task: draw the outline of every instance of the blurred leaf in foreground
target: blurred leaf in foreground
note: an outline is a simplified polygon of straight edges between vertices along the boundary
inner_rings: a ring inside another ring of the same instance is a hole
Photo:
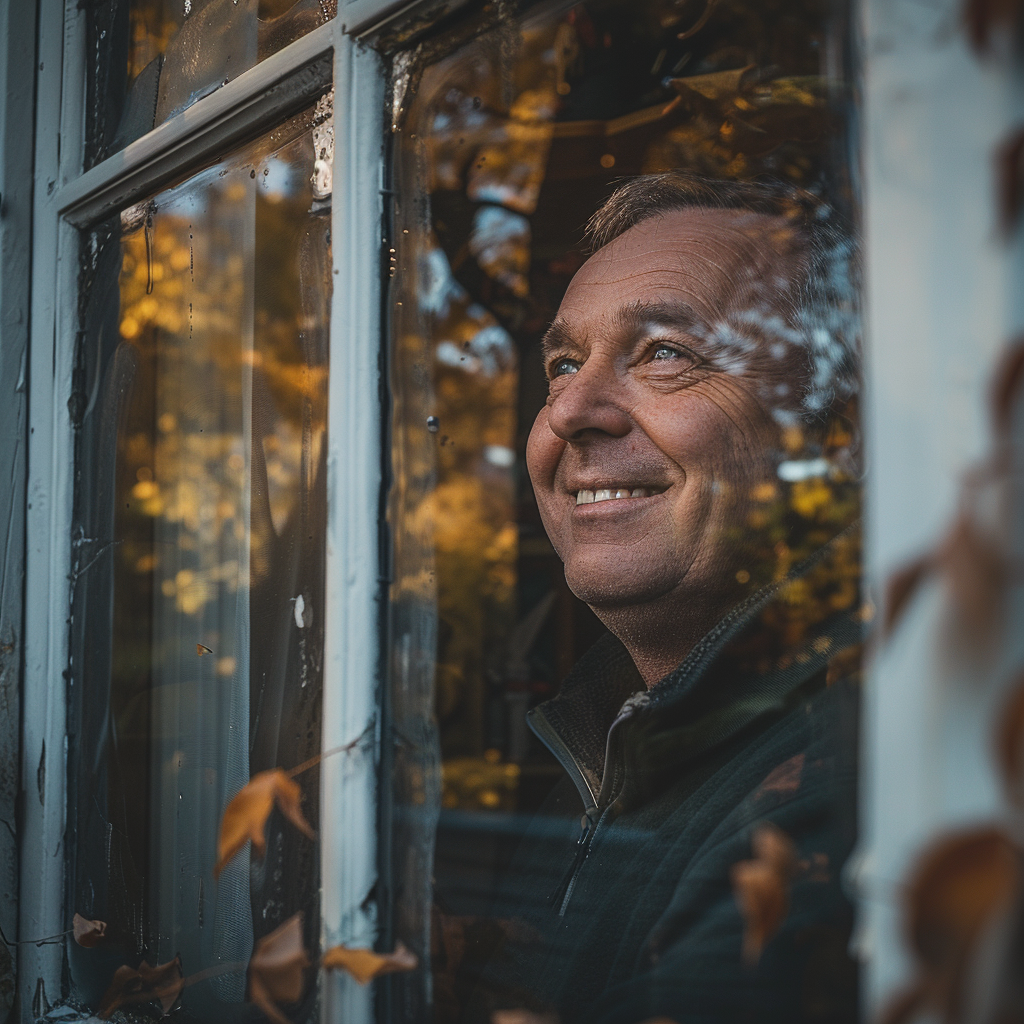
[[[399,942],[394,952],[382,954],[366,949],[337,946],[330,949],[325,953],[322,963],[325,968],[346,970],[350,974],[361,984],[365,984],[379,975],[414,970],[418,962],[416,956]]]
[[[303,944],[302,929],[302,913],[295,915],[257,942],[248,970],[249,982],[248,999],[276,1024],[289,1024],[288,1020],[279,1010],[277,1004],[297,1002],[302,997],[304,971],[312,964]]]
[[[254,851],[262,858],[266,848],[265,830],[268,818],[275,804],[284,816],[309,838],[314,838],[313,830],[302,814],[300,803],[301,788],[280,768],[256,774],[231,800],[223,813],[218,841],[218,858],[214,873],[217,877],[229,861],[251,840]]]

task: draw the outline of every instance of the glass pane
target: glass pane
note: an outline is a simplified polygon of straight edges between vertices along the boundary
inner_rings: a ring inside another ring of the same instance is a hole
[[[180,1002],[204,1022],[248,1018],[246,969],[256,943],[299,913],[307,949],[315,950],[319,933],[317,827],[323,637],[327,350],[331,273],[329,207],[315,161],[329,108],[326,100],[238,153],[124,213],[85,237],[82,325],[75,411],[78,428],[70,767],[70,877],[74,912],[106,922],[106,938],[96,948],[68,945],[75,996],[96,1009],[119,968],[180,962],[185,983]],[[245,843],[218,871],[218,834],[225,807],[252,778],[273,768],[293,772],[304,830],[274,811],[263,833],[256,804],[243,819],[266,839],[266,854]],[[290,1015],[301,1021],[312,1015],[316,988],[309,977]]]
[[[337,8],[336,0],[112,0],[108,3],[91,5],[88,24],[90,69],[86,145],[86,167],[92,166],[272,54],[333,17]]]
[[[391,710],[395,735],[392,935],[421,955],[422,973],[387,980],[402,1020],[487,1021],[499,1010],[540,1014],[492,1018],[499,1023],[854,1019],[857,971],[847,953],[852,913],[839,881],[855,837],[856,720],[861,627],[857,399],[859,337],[848,8],[846,4],[590,0],[535,8],[517,22],[484,20],[436,43],[427,62],[405,53],[393,61],[395,189],[391,318],[392,460]]]

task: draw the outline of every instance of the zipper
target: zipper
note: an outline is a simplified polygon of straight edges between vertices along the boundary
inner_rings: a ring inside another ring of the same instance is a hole
[[[634,716],[636,707],[629,707],[613,721],[606,738],[605,767],[599,792],[595,798],[590,784],[561,738],[541,715],[531,716],[529,724],[569,773],[587,804],[575,854],[558,886],[548,899],[549,906],[558,906],[558,917],[564,917],[583,866],[587,859],[598,829],[608,816],[619,781],[620,771],[614,755],[613,742],[624,723]]]

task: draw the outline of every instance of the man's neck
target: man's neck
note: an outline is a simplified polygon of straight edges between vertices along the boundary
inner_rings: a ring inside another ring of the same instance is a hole
[[[727,611],[731,602],[701,601],[697,610],[692,602],[685,608],[678,602],[660,600],[649,604],[613,607],[591,607],[598,618],[625,647],[649,689],[676,668],[695,645]]]

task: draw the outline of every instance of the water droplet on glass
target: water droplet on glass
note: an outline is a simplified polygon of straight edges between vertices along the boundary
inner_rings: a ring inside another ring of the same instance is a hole
[[[428,416],[426,423],[428,431],[434,433],[438,432],[440,425],[439,417],[434,416]]]

